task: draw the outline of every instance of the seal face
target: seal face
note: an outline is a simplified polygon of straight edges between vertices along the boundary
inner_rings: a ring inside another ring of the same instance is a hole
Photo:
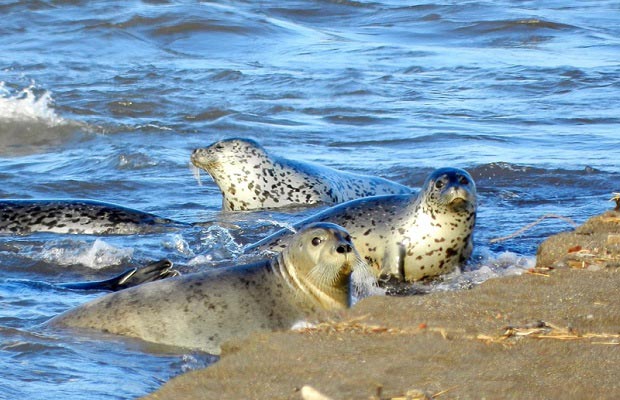
[[[349,286],[352,270],[365,266],[356,252],[348,232],[341,227],[328,223],[317,223],[308,226],[290,238],[290,246],[271,260],[248,265],[222,268],[148,283],[109,294],[49,320],[51,325],[94,329],[139,338],[156,343],[200,349],[215,354],[219,354],[221,342],[232,337],[243,337],[252,332],[265,330],[288,329],[297,321],[316,312],[342,309],[350,306]]]
[[[127,234],[160,232],[170,228],[183,226],[183,224],[151,214],[113,204],[87,200],[0,200],[0,233],[13,234],[26,234],[36,232],[49,232],[67,234]]]
[[[358,198],[384,194],[401,194],[412,193],[410,188],[381,178],[348,173],[314,164],[292,160],[271,155],[255,141],[248,139],[229,139],[214,143],[208,147],[195,149],[190,159],[193,165],[208,172],[222,192],[223,198],[223,209],[227,211],[242,211],[306,205],[335,204]]]
[[[474,181],[465,170],[452,168],[441,168],[429,174],[419,194],[377,196],[355,200],[329,208],[296,224],[296,229],[317,221],[328,221],[342,226],[349,231],[360,254],[377,272],[383,280],[413,281],[450,272],[469,258],[473,249],[473,231],[476,215],[476,190]],[[245,251],[280,251],[288,245],[289,231],[281,230],[253,245],[246,247]]]

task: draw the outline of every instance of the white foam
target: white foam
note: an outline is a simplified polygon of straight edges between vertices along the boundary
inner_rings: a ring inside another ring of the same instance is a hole
[[[133,254],[133,248],[116,247],[107,243],[103,240],[98,238],[93,242],[77,242],[73,240],[65,240],[48,242],[41,253],[41,259],[46,262],[62,266],[75,265],[79,264],[94,269],[99,269],[114,265],[119,265],[129,260]]]
[[[198,266],[204,264],[209,264],[226,260],[232,260],[236,259],[242,255],[242,246],[238,244],[229,230],[224,227],[217,225],[210,225],[207,229],[200,232],[199,244],[193,254],[198,254],[187,263],[191,266]]]
[[[443,277],[443,279],[433,286],[433,290],[453,290],[466,289],[482,283],[489,279],[514,275],[518,275],[535,266],[535,257],[531,256],[524,256],[512,252],[494,253],[484,250],[480,262],[468,267],[462,272],[458,270]]]
[[[314,323],[304,320],[300,320],[296,322],[295,322],[291,328],[291,330],[296,331],[302,331],[306,329],[312,329],[318,326]]]
[[[162,243],[165,248],[173,250],[187,257],[194,257],[195,254],[190,245],[181,234],[177,233],[173,234],[166,240]]]
[[[283,221],[278,221],[270,219],[257,219],[256,222],[261,223],[265,223],[276,226],[280,228],[283,228],[288,230],[294,234],[298,232],[297,231],[293,224],[289,222]]]
[[[34,122],[43,123],[48,126],[53,127],[65,124],[66,122],[63,118],[56,114],[52,106],[53,100],[50,92],[46,91],[39,95],[35,94],[35,85],[34,83],[18,92],[12,92],[6,86],[5,82],[0,81],[0,120],[15,122]]]
[[[188,266],[194,267],[199,266],[201,266],[212,263],[215,261],[214,256],[210,254],[205,254],[207,255],[200,255],[193,258],[187,262]]]

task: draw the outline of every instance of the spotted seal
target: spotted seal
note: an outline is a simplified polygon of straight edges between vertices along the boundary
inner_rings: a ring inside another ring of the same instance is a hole
[[[292,237],[287,248],[272,259],[248,265],[221,268],[148,283],[109,294],[56,317],[49,322],[53,326],[94,329],[139,338],[152,342],[199,349],[215,354],[219,354],[221,342],[232,337],[243,337],[254,331],[288,329],[297,321],[317,312],[344,309],[350,305],[350,283],[352,270],[363,270],[366,264],[359,259],[347,230],[330,223],[318,223],[309,225]]]
[[[49,232],[67,234],[100,234],[104,235],[146,233],[159,232],[177,227],[186,226],[184,224],[152,214],[114,204],[88,200],[0,200],[0,234],[27,234],[35,232]]]
[[[411,194],[411,188],[381,178],[344,172],[315,164],[288,159],[270,154],[254,140],[235,138],[219,141],[207,147],[194,150],[191,156],[191,163],[196,167],[203,169],[209,173],[223,194],[223,209],[227,211],[243,211],[305,205],[335,204],[358,198],[384,194]]]
[[[470,257],[473,247],[473,232],[476,215],[476,190],[474,181],[465,170],[453,168],[442,168],[434,171],[427,178],[420,192],[416,194],[378,196],[354,200],[329,208],[294,225],[298,229],[310,223],[328,221],[342,226],[349,231],[359,252],[376,271],[382,280],[413,281],[450,272]],[[245,249],[246,252],[263,251],[280,251],[288,245],[290,231],[284,229]]]

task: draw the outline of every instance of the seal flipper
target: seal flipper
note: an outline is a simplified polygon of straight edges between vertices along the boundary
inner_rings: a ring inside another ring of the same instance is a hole
[[[57,285],[65,288],[83,290],[102,290],[117,291],[144,283],[181,275],[177,270],[172,269],[173,265],[171,261],[165,259],[140,268],[130,268],[119,275],[107,280],[100,281],[68,283]]]

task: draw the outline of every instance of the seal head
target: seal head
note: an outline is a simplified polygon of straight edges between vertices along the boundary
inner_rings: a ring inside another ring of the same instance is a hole
[[[335,224],[322,222],[308,225],[304,230],[303,234],[296,235],[278,259],[280,271],[284,277],[291,279],[295,287],[302,291],[309,298],[314,300],[322,308],[328,310],[345,308],[350,306],[350,279],[354,266],[361,269],[365,265],[361,260],[354,247],[351,237],[347,231]],[[286,270],[282,270],[282,266],[286,266]]]
[[[466,171],[453,168],[442,168],[435,171],[428,176],[424,184],[424,195],[425,201],[432,211],[448,213],[467,214],[476,213],[476,189],[475,184],[472,178]]]

